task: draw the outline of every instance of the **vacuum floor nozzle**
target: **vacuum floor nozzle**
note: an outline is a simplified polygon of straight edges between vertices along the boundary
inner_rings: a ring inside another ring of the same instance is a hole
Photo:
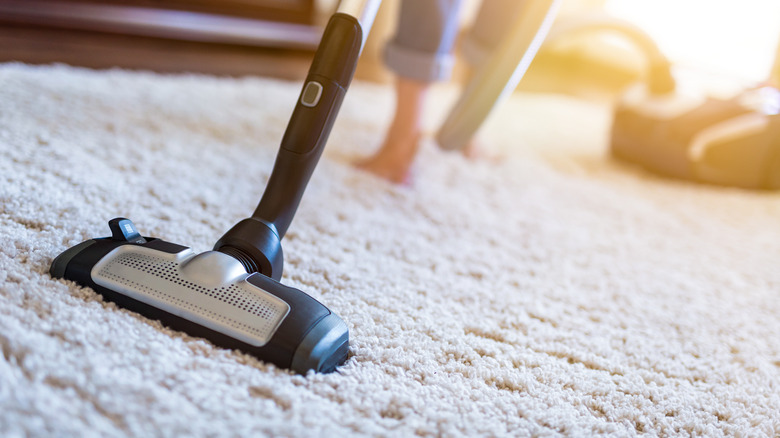
[[[322,372],[332,371],[346,359],[348,347],[348,329],[344,322],[323,305],[302,291],[289,287],[258,273],[248,273],[240,261],[223,252],[211,251],[196,254],[192,249],[135,233],[128,234],[131,240],[124,239],[124,234],[114,232],[112,237],[89,240],[67,250],[54,260],[51,270],[52,276],[69,279],[93,288],[107,299],[150,318],[159,320],[166,326],[208,339],[220,346],[242,350],[259,358],[303,374],[311,370]],[[134,230],[132,222],[122,217],[111,222],[120,223]]]

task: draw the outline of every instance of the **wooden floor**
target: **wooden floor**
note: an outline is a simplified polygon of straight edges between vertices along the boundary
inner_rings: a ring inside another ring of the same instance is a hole
[[[223,76],[263,76],[294,80],[304,80],[313,56],[313,51],[198,42],[15,24],[0,22],[0,62],[17,61],[32,64],[60,63],[98,69],[119,68],[145,70],[166,73],[198,73]],[[634,73],[611,69],[584,59],[547,52],[542,49],[532,64],[520,85],[521,90],[539,92],[558,92],[580,96],[611,99],[629,82],[637,79]],[[379,56],[371,57],[364,53],[356,75],[358,79],[387,83],[392,77],[385,68]]]
[[[33,64],[65,63],[70,65],[101,69],[115,67],[145,70],[168,73],[195,72],[207,74],[233,76],[258,75],[298,80],[304,78],[313,55],[312,51],[268,48],[197,42],[62,29],[0,23],[0,62],[16,61]]]

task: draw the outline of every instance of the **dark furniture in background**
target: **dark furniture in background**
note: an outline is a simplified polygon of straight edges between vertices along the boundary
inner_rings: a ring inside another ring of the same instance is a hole
[[[195,72],[224,75],[262,75],[296,79],[303,79],[322,32],[315,0],[0,0],[0,61],[17,61],[36,64],[58,62],[94,68],[116,67],[151,70],[161,72]]]

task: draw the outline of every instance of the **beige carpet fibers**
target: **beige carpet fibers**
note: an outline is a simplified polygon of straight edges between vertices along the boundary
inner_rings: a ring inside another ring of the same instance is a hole
[[[104,302],[95,292],[48,276],[49,263],[61,251],[88,238],[108,235],[107,220],[116,216],[131,217],[143,233],[206,251],[233,223],[250,214],[259,199],[300,84],[264,79],[230,79],[6,64],[0,67],[0,432],[4,436],[505,436],[547,435],[776,436],[780,434],[780,196],[662,180],[611,161],[606,154],[607,109],[597,104],[554,95],[517,95],[494,115],[481,138],[486,148],[503,156],[499,162],[469,161],[424,142],[411,187],[397,187],[352,168],[349,162],[376,149],[393,107],[392,89],[355,83],[285,242],[286,264],[283,282],[308,292],[340,315],[350,325],[351,357],[337,374],[295,376],[236,351],[224,350]],[[441,88],[427,123],[433,126],[454,94]]]

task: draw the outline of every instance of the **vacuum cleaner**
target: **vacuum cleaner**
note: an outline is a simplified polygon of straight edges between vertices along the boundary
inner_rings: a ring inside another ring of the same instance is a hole
[[[543,41],[551,43],[578,33],[609,32],[618,34],[637,47],[645,55],[647,66],[644,81],[630,88],[616,104],[611,132],[610,152],[613,157],[664,176],[711,184],[753,189],[780,189],[780,91],[771,87],[758,87],[727,100],[699,97],[680,89],[671,72],[671,64],[649,36],[631,23],[599,12],[566,17],[551,27],[557,8],[556,0],[537,0],[527,2],[517,24],[474,76],[436,134],[437,143],[445,150],[463,149],[493,108],[514,90]]]
[[[344,6],[330,18],[283,137],[273,169],[262,198],[252,216],[241,221],[219,239],[212,250],[197,254],[191,248],[157,238],[142,236],[130,219],[116,217],[108,222],[110,237],[92,238],[66,250],[53,260],[50,271],[51,277],[67,279],[95,290],[107,300],[152,319],[161,321],[165,326],[207,339],[218,346],[239,350],[276,365],[303,374],[311,370],[325,373],[333,371],[347,359],[349,344],[348,327],[341,318],[303,291],[280,284],[283,262],[281,241],[293,218],[307,184],[320,157],[354,72],[364,39],[361,21],[352,14],[341,11],[359,8],[364,26],[370,27],[379,2],[363,2]]]
[[[638,28],[622,20],[603,16],[598,18],[586,17],[559,31],[560,34],[584,31],[616,31],[638,47],[645,56],[648,66],[644,81],[629,88],[616,103],[611,131],[610,152],[613,157],[666,177],[714,185],[765,190],[780,189],[780,90],[767,86],[746,90],[731,99],[710,98],[683,88],[673,78],[670,63],[651,39]]]
[[[773,190],[780,188],[780,90],[767,86],[746,90],[731,99],[693,98],[680,91],[661,94],[650,93],[642,84],[628,90],[616,106],[611,133],[611,153],[616,158],[636,164],[645,169],[663,176],[709,184],[750,189]]]

